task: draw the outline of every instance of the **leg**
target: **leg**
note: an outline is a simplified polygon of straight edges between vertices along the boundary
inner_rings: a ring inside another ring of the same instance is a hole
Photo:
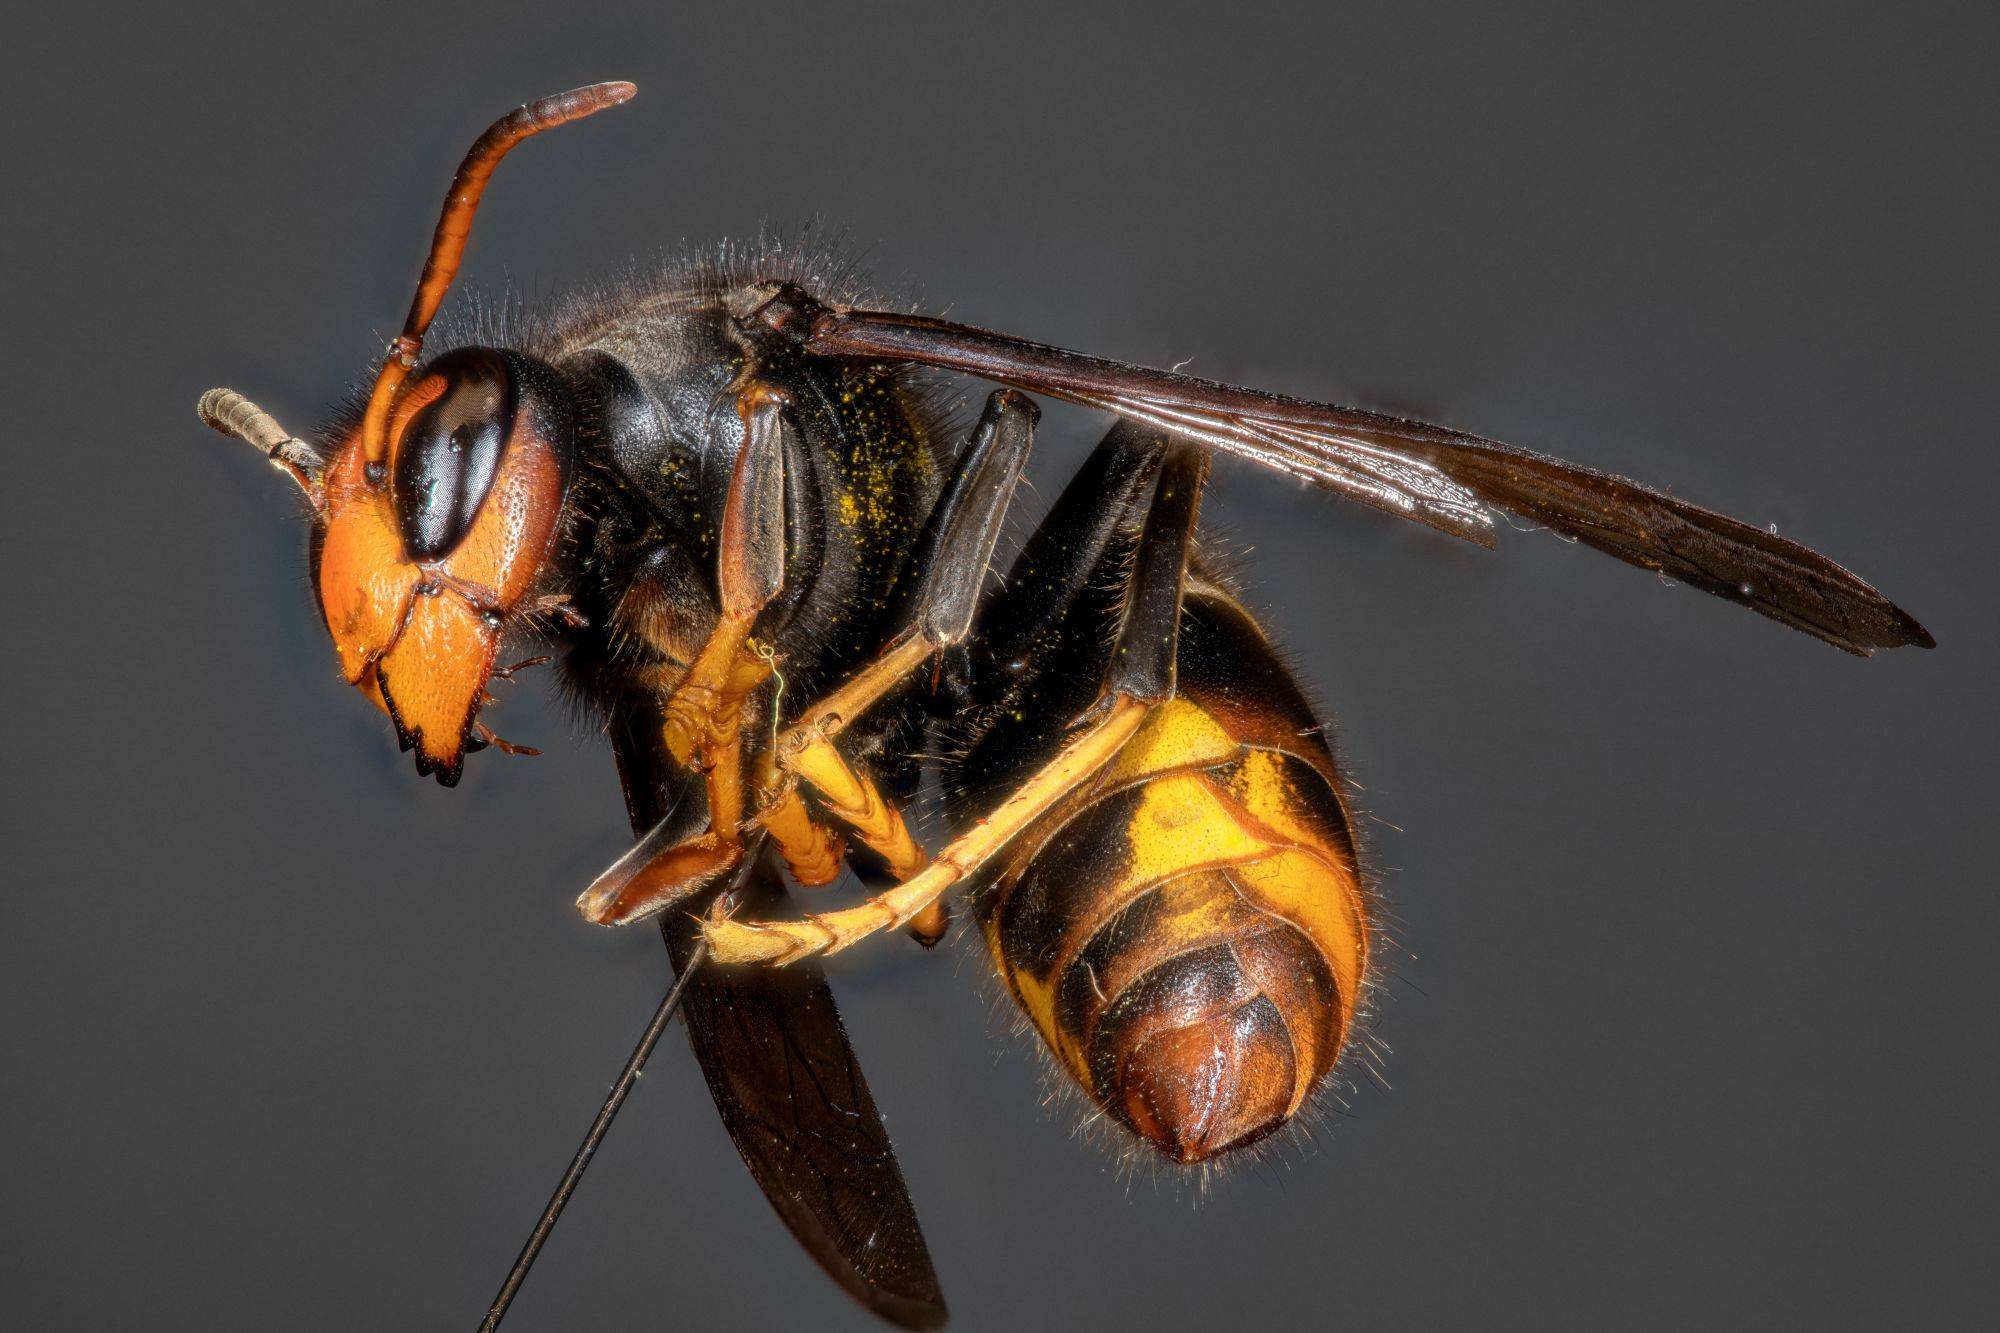
[[[578,898],[579,910],[598,924],[622,924],[679,902],[729,871],[740,860],[743,793],[740,729],[743,700],[771,671],[749,640],[750,626],[782,587],[784,461],[795,431],[782,397],[755,386],[739,398],[747,439],[731,482],[720,553],[721,614],[716,628],[667,704],[663,740],[676,761],[699,764],[706,776],[711,818],[708,831],[689,840],[646,837]],[[1004,391],[992,395],[963,463],[922,537],[916,566],[924,571],[907,605],[907,625],[878,659],[820,702],[775,748],[781,772],[760,771],[761,822],[803,883],[828,883],[839,870],[838,846],[813,820],[796,788],[801,774],[784,763],[786,755],[814,748],[835,813],[848,816],[864,842],[883,855],[898,877],[916,873],[926,862],[895,807],[835,752],[830,739],[937,651],[963,638],[1032,437],[1035,409],[1024,396]],[[942,915],[927,920],[929,943],[943,934]]]
[[[785,962],[816,953],[840,950],[871,933],[905,922],[932,903],[1105,766],[1138,729],[1149,709],[1173,696],[1180,612],[1190,545],[1206,470],[1206,456],[1184,444],[1169,452],[1151,498],[1106,679],[1099,701],[1079,719],[1083,729],[988,817],[951,842],[934,861],[909,880],[855,908],[782,923],[713,922],[703,925],[717,962]]]
[[[1157,431],[1123,420],[1114,425],[1067,485],[1017,557],[1007,575],[1003,591],[983,607],[976,658],[986,679],[974,681],[974,694],[984,702],[993,702],[1007,682],[1020,678],[1037,652],[1103,575],[1103,562],[1119,530],[1145,511],[1166,448]]]
[[[774,747],[781,767],[796,773],[792,760],[805,749],[828,742],[937,653],[963,640],[968,634],[991,557],[1032,443],[1037,410],[1025,396],[1005,390],[992,394],[952,484],[929,520],[911,564],[920,574],[904,604],[904,623],[879,656],[805,711]]]
[[[760,808],[758,819],[785,860],[788,870],[803,887],[820,887],[836,880],[845,857],[845,845],[839,835],[814,819],[794,784],[780,775],[770,752],[759,752],[752,765],[752,785]]]
[[[830,813],[884,860],[893,876],[906,881],[929,865],[898,810],[869,777],[852,766],[832,742],[841,731],[937,653],[963,639],[969,631],[987,570],[1032,442],[1036,410],[1025,396],[1002,390],[992,394],[951,485],[931,515],[912,563],[920,575],[905,603],[905,625],[880,656],[806,711],[774,746],[775,761],[791,781],[813,787]],[[913,919],[911,933],[928,947],[942,938],[949,920],[941,903]],[[774,833],[795,818],[796,790],[788,788],[761,818]]]
[[[720,614],[715,628],[687,674],[669,697],[664,733],[669,752],[684,765],[717,749],[717,727],[729,725],[728,714],[740,714],[742,701],[762,678],[743,683],[763,663],[748,649],[749,634],[757,616],[782,588],[785,553],[784,501],[786,454],[798,448],[786,398],[772,389],[755,384],[738,395],[738,411],[745,427],[745,440],[732,474],[720,536],[719,567]]]
[[[676,762],[696,765],[705,775],[710,827],[692,840],[655,840],[650,834],[587,888],[576,903],[587,920],[604,925],[623,924],[672,906],[732,870],[741,858],[744,806],[741,724],[744,701],[769,675],[773,664],[754,649],[749,636],[757,617],[782,588],[785,554],[784,492],[787,455],[799,447],[786,398],[775,390],[754,383],[739,394],[737,404],[746,436],[732,474],[721,531],[718,576],[720,604],[717,625],[666,703],[662,740]]]

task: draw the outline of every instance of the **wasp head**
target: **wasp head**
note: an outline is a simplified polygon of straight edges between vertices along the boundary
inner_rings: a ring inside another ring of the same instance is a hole
[[[414,750],[418,770],[449,786],[457,781],[505,626],[527,603],[559,529],[574,452],[571,412],[553,372],[532,358],[494,349],[466,348],[441,355],[411,379],[391,417],[385,456],[372,459],[362,434],[347,442],[329,463],[315,524],[312,577],[343,676],[388,713],[404,748]]]
[[[414,749],[418,770],[450,786],[460,777],[463,756],[484,734],[477,721],[502,634],[529,605],[560,530],[575,452],[573,414],[560,377],[542,361],[508,350],[468,346],[419,362],[424,336],[454,278],[482,192],[497,162],[518,142],[542,130],[623,102],[636,92],[630,84],[610,83],[575,90],[523,106],[497,121],[475,142],[452,182],[410,313],[379,369],[359,426],[327,452],[287,434],[271,417],[234,392],[211,390],[198,407],[208,424],[258,446],[304,488],[314,508],[313,579],[343,676],[390,716],[404,749]]]

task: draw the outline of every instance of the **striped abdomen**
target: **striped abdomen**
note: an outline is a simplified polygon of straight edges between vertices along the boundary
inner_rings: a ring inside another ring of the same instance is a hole
[[[1174,699],[1156,709],[1110,767],[1021,840],[987,900],[983,928],[1003,978],[1065,1068],[1106,1112],[1179,1162],[1196,1162],[1265,1137],[1288,1121],[1335,1064],[1355,1017],[1369,962],[1367,901],[1331,754],[1295,684],[1248,615],[1218,588],[1189,588]]]

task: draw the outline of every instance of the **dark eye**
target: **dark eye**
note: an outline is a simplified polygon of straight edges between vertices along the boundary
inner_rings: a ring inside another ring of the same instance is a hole
[[[428,373],[443,376],[449,383],[444,393],[413,415],[395,451],[390,495],[407,557],[417,562],[439,559],[455,548],[470,528],[494,480],[515,414],[517,397],[511,368],[500,356],[476,347],[447,353],[432,364]]]

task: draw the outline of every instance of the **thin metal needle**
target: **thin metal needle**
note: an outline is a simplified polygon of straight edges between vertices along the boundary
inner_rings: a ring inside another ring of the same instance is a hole
[[[706,940],[698,942],[686,965],[651,1020],[591,1126],[480,1325],[480,1333],[492,1333],[497,1329],[612,1123],[681,1002],[688,985],[707,957]]]

